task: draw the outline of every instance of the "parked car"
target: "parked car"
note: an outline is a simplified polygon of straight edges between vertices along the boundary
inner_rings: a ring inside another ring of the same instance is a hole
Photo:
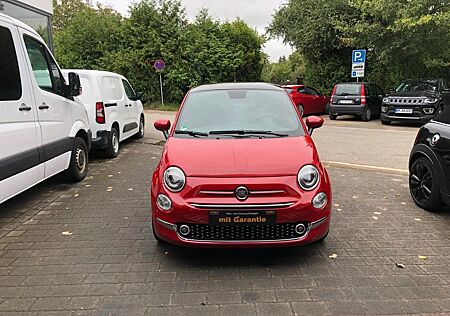
[[[427,122],[443,111],[445,107],[450,106],[450,85],[448,81],[444,79],[416,79],[412,80],[404,80],[395,90],[391,92],[383,99],[381,121],[384,124],[389,124],[393,121]]]
[[[410,173],[409,180],[410,193],[413,199],[418,206],[427,210],[439,210],[444,203],[450,206],[450,107],[446,107],[437,117],[422,127],[419,131],[413,148],[411,152],[409,166]]]
[[[73,97],[78,95],[81,87],[78,75],[72,72],[68,76],[68,84],[66,83],[54,58],[41,37],[31,28],[19,21],[0,13],[0,164],[0,203],[1,203],[40,182],[64,170],[67,178],[72,181],[80,181],[85,177],[88,169],[88,153],[90,146],[90,138],[89,122],[85,108],[73,101]]]
[[[310,135],[314,129],[323,125],[323,118],[311,116],[304,123],[284,89],[269,84],[257,83],[233,83],[202,86],[191,90],[182,104],[171,132],[169,120],[157,120],[154,125],[168,137],[161,159],[153,174],[151,192],[153,231],[156,239],[180,245],[204,247],[252,247],[300,245],[322,240],[327,236],[330,224],[331,200],[330,179],[320,160]]]
[[[283,87],[290,96],[299,110],[302,115],[317,114],[326,113],[328,110],[330,98],[329,96],[324,95],[312,88],[304,85],[288,85]]]
[[[91,70],[72,70],[62,70],[65,75],[71,72],[75,72],[80,76],[81,84],[83,89],[81,94],[74,99],[85,106],[87,110],[92,134],[92,149],[98,151],[103,151],[108,158],[116,158],[119,152],[119,143],[133,136],[140,138],[144,137],[145,127],[145,122],[142,102],[140,93],[136,93],[126,78],[118,74],[110,72]]]
[[[376,84],[364,82],[359,83],[353,82],[341,83],[334,86],[330,104],[329,116],[331,120],[335,120],[340,115],[352,115],[361,117],[363,121],[368,121],[375,117],[379,117],[381,112],[381,105],[384,94],[381,88]]]

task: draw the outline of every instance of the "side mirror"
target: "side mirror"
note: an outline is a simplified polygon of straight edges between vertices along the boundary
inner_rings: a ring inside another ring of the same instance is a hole
[[[306,119],[306,125],[308,128],[308,134],[311,136],[314,130],[323,126],[324,120],[323,118],[316,116],[311,116]]]
[[[69,84],[68,85],[68,96],[71,97],[79,96],[82,92],[82,89],[79,76],[77,73],[71,72],[68,75]]]
[[[171,126],[171,124],[169,120],[165,119],[161,120],[157,120],[154,124],[155,129],[160,131],[163,133],[166,140],[168,139],[168,133]]]
[[[129,99],[132,99],[132,101],[136,101],[140,100],[141,101],[143,97],[143,93],[141,92],[136,92],[134,97]]]

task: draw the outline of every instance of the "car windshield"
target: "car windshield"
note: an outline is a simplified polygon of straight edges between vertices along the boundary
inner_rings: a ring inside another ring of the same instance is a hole
[[[361,85],[357,84],[340,84],[336,86],[335,96],[336,95],[360,95],[361,87]]]
[[[438,86],[438,81],[436,80],[408,80],[410,81],[405,81],[400,84],[395,90],[397,91],[395,92],[409,92],[430,91],[436,91]]]
[[[276,90],[248,89],[230,89],[228,90],[215,90],[191,92],[188,96],[181,111],[174,133],[176,137],[256,137],[260,138],[273,137],[300,136],[305,134],[299,118],[291,101],[284,91]]]

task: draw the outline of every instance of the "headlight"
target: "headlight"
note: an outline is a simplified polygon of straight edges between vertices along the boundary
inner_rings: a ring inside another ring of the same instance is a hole
[[[384,103],[388,103],[388,98],[383,98],[382,101]]]
[[[435,98],[426,98],[424,101],[424,103],[433,104],[431,103],[435,103],[439,100]]]
[[[176,167],[168,167],[164,174],[164,182],[165,186],[169,191],[173,192],[177,192],[181,191],[184,187],[186,181],[184,173],[180,168]]]
[[[322,192],[320,192],[313,198],[312,203],[314,207],[314,208],[318,209],[322,209],[327,203],[327,197],[326,193]]]
[[[297,177],[298,183],[302,189],[308,191],[312,190],[318,185],[319,181],[319,173],[316,167],[312,165],[304,165],[300,170]]]
[[[172,205],[170,198],[163,194],[159,194],[157,197],[157,204],[161,210],[167,211],[171,209]]]

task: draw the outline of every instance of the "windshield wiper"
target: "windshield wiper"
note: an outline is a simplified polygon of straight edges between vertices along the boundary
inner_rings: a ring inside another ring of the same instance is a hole
[[[190,130],[175,130],[174,134],[183,134],[195,137],[200,137],[198,136],[204,137],[208,137],[209,135],[208,133],[196,131]]]
[[[225,135],[230,134],[247,135],[251,134],[256,135],[271,135],[281,137],[285,137],[289,136],[288,134],[269,131],[257,130],[219,130],[215,131],[210,131],[209,134],[214,135]]]

